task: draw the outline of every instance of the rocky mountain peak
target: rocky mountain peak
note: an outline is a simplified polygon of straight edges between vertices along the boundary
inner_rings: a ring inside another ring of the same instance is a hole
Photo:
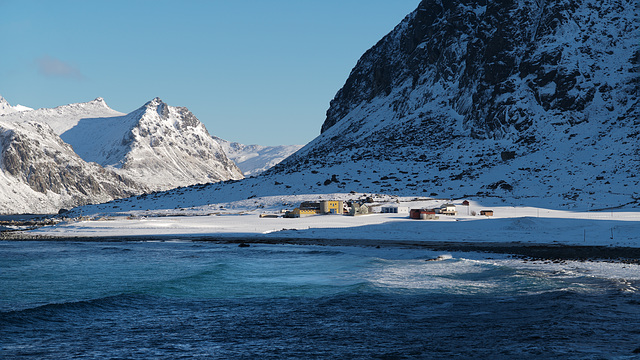
[[[109,108],[109,107],[106,102],[102,97],[97,97],[97,98],[90,102],[92,104],[104,106],[104,107]]]
[[[146,103],[145,103],[144,107],[151,108],[155,108],[153,109],[166,104],[158,97],[156,97],[154,98]]]
[[[165,121],[169,124],[177,129],[197,128],[201,128],[208,133],[205,127],[189,109],[185,107],[179,107],[171,106],[162,101],[158,96],[144,105],[133,113],[139,113],[139,121],[138,126],[147,127],[149,126],[154,127],[158,126],[158,121]]]
[[[12,212],[54,212],[61,208],[92,202],[100,202],[143,192],[165,190],[180,186],[243,178],[242,173],[226,155],[220,144],[209,135],[203,124],[186,108],[168,106],[157,97],[129,114],[123,114],[108,108],[103,99],[98,98],[89,102],[3,115],[0,124],[0,189],[13,189],[12,194],[0,192],[1,213]]]
[[[12,110],[12,107],[6,99],[4,99],[0,94],[0,114],[3,114]]]

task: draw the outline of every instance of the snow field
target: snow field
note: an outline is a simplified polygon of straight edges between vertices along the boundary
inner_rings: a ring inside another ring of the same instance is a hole
[[[373,214],[355,217],[336,215],[316,215],[297,219],[277,218],[260,218],[260,214],[279,214],[286,208],[291,209],[303,201],[359,198],[359,193],[314,195],[276,196],[213,204],[187,209],[170,209],[147,211],[137,210],[120,213],[100,214],[88,214],[93,220],[63,223],[50,227],[44,227],[30,232],[35,235],[97,237],[124,236],[226,237],[310,239],[323,240],[365,240],[447,242],[512,243],[617,246],[640,247],[640,213],[617,211],[595,212],[579,212],[530,207],[489,207],[473,200],[468,207],[456,200],[458,216],[440,215],[439,220],[413,220],[402,214]],[[409,199],[385,197],[371,206],[396,205],[410,208],[437,207],[450,200],[423,200],[413,201]],[[495,215],[491,217],[469,215],[473,212],[479,213],[481,209],[492,209]]]

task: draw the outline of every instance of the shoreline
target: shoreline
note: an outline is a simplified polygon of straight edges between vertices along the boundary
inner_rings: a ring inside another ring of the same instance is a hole
[[[640,265],[640,248],[596,245],[575,245],[514,242],[429,241],[401,240],[343,239],[323,239],[280,237],[239,236],[201,235],[146,235],[89,237],[85,236],[60,236],[29,235],[16,231],[0,233],[0,241],[61,241],[84,242],[134,242],[184,240],[195,242],[209,242],[223,244],[249,245],[253,244],[323,246],[354,246],[384,248],[402,248],[419,250],[469,252],[501,254],[509,254],[527,261],[606,261]]]

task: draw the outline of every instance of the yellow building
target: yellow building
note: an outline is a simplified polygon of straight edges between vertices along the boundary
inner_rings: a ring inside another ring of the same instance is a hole
[[[340,200],[325,200],[320,202],[320,212],[323,214],[343,214],[344,210],[344,202]]]
[[[291,212],[294,218],[295,217],[302,217],[319,214],[317,210],[305,209],[296,208]]]

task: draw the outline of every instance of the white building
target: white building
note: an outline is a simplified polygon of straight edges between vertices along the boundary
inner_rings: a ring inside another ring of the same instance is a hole
[[[384,206],[380,209],[382,213],[391,213],[404,214],[408,214],[409,212],[409,208],[395,205],[390,205],[392,206]]]
[[[439,214],[440,213],[446,215],[450,215],[454,216],[457,215],[456,206],[453,204],[443,204],[440,208]]]

